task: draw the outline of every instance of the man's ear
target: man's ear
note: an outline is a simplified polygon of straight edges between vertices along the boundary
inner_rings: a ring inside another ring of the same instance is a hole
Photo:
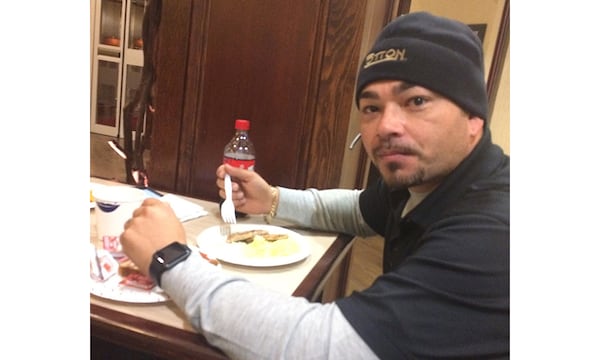
[[[485,125],[485,121],[479,117],[474,115],[469,115],[468,120],[469,131],[470,135],[475,135],[482,132]]]

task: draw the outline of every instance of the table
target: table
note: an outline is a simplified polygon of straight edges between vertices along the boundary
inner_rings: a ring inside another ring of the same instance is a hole
[[[114,301],[90,294],[90,316],[92,348],[92,358],[123,356],[125,352],[145,358],[163,359],[226,359],[225,355],[218,349],[210,345],[203,336],[195,332],[181,311],[171,301],[155,304],[134,304]],[[328,302],[344,295],[353,240],[353,236],[293,228],[293,230],[303,235],[310,242],[311,254],[307,259],[295,264],[271,268],[252,268],[222,263],[223,271],[248,278],[252,282],[281,293],[304,297],[312,301]],[[221,224],[218,203],[183,197],[202,206],[209,215],[183,222],[188,244],[195,245],[196,236],[203,230],[211,226]],[[94,211],[90,209],[90,242],[97,244]],[[258,216],[250,216],[238,220],[238,223],[253,223],[264,224],[263,218]],[[92,177],[91,182],[109,185],[117,185],[117,183]],[[275,220],[272,225],[290,227],[290,224]]]

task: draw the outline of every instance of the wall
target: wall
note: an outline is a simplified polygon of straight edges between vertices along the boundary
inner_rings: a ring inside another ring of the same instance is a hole
[[[467,24],[487,24],[483,45],[484,57],[486,76],[489,72],[494,51],[496,37],[494,35],[498,33],[501,19],[502,11],[505,1],[503,0],[454,0],[450,1],[428,0],[412,0],[411,5],[410,12],[423,11],[428,11],[434,14],[449,17],[463,22]]]
[[[490,125],[493,142],[502,147],[506,154],[510,154],[510,48],[508,48],[505,61],[500,75],[498,91],[493,109]]]

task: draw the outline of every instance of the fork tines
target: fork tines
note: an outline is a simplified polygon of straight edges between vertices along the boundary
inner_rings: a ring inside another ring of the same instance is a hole
[[[231,225],[228,223],[224,223],[220,225],[220,234],[226,236],[230,235],[231,233]]]

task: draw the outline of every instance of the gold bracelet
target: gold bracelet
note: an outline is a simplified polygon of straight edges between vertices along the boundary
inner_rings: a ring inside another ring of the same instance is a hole
[[[272,201],[271,208],[269,212],[269,213],[264,216],[265,222],[268,224],[270,224],[272,220],[276,215],[279,201],[279,192],[277,188],[273,186],[270,186],[271,193],[272,197]]]

